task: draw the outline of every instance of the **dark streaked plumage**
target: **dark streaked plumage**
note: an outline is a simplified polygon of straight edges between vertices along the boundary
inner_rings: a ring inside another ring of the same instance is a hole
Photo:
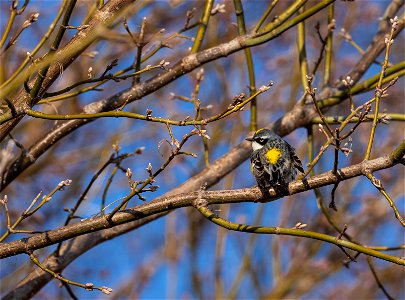
[[[304,172],[301,161],[295,153],[295,149],[280,137],[272,131],[267,129],[259,129],[254,135],[252,139],[246,139],[252,142],[253,152],[250,157],[252,172],[255,177],[260,189],[264,195],[268,195],[268,191],[270,187],[281,186],[285,187],[290,182],[294,180],[297,174],[297,170],[304,174]]]

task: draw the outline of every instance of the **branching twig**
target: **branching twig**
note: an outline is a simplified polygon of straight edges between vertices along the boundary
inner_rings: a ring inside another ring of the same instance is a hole
[[[42,194],[42,191],[35,197],[27,209],[23,211],[19,218],[11,226],[9,213],[7,205],[7,195],[2,201],[5,206],[7,218],[7,230],[0,238],[0,242],[4,241],[10,234],[15,233],[26,233],[31,234],[38,233],[37,231],[21,230],[17,230],[15,229],[22,221],[36,213],[43,205],[50,201],[53,196],[57,191],[61,191],[67,186],[71,185],[72,180],[69,179],[62,181],[48,194],[43,196],[39,204],[33,209],[32,209]]]
[[[181,126],[194,125],[205,125],[212,122],[219,120],[226,117],[231,114],[243,109],[243,107],[258,95],[268,90],[273,83],[271,82],[266,86],[264,86],[251,96],[244,100],[239,102],[235,105],[231,105],[223,112],[217,115],[207,118],[200,120],[190,120],[186,119],[178,121],[157,117],[153,117],[150,115],[144,115],[118,110],[106,112],[97,113],[79,114],[68,114],[64,115],[54,114],[48,114],[37,111],[29,109],[24,113],[33,117],[52,120],[63,120],[86,119],[90,119],[106,117],[123,117],[137,119],[147,121],[167,124]]]
[[[123,71],[119,72],[120,74],[107,74],[107,72],[117,65],[117,60],[115,60],[110,64],[108,65],[106,69],[100,77],[83,80],[75,83],[61,90],[54,92],[50,92],[44,93],[43,99],[44,98],[54,97],[65,93],[81,85],[91,83],[96,83],[98,82],[103,83],[109,80],[119,81],[122,80],[139,75],[146,72],[156,69],[162,69],[162,63],[153,66],[149,65],[144,68],[133,73],[122,75]],[[96,85],[99,86],[100,84]]]
[[[194,130],[185,135],[182,140],[176,147],[171,153],[170,155],[160,168],[154,172],[152,172],[152,166],[150,163],[146,169],[149,173],[149,177],[144,181],[139,183],[140,186],[131,190],[130,194],[126,196],[118,206],[114,208],[110,214],[105,218],[110,222],[115,214],[127,205],[128,202],[135,196],[139,196],[141,192],[143,192],[146,186],[154,182],[156,177],[165,169],[176,156],[181,155],[188,155],[195,156],[194,154],[180,151],[181,149],[190,137],[197,135],[202,135],[198,130]]]
[[[306,76],[308,85],[307,86],[307,91],[306,89],[307,94],[311,96],[311,100],[312,99],[316,110],[318,114],[322,120],[323,121],[323,125],[325,125],[331,137],[336,138],[332,129],[328,123],[329,122],[326,122],[325,118],[318,104],[318,102],[315,95],[316,89],[317,88],[313,88],[312,85],[313,77],[308,75]]]
[[[41,269],[51,275],[56,279],[60,280],[62,283],[66,284],[80,287],[85,289],[89,291],[96,290],[98,290],[108,295],[111,294],[112,290],[111,288],[103,286],[102,287],[94,286],[94,284],[90,283],[83,284],[67,279],[59,274],[51,270],[45,266],[41,264],[37,257],[31,252],[27,252],[32,262],[36,265]]]
[[[385,75],[385,71],[388,66],[388,59],[389,53],[391,46],[394,41],[393,36],[398,27],[398,17],[394,17],[394,18],[390,20],[391,24],[391,31],[388,37],[385,37],[386,50],[385,53],[384,61],[383,65],[381,69],[380,76],[377,86],[375,90],[375,99],[376,99],[375,103],[374,118],[371,129],[369,140],[365,154],[364,159],[367,160],[371,157],[371,150],[373,143],[378,117],[380,100],[383,95],[382,83]]]

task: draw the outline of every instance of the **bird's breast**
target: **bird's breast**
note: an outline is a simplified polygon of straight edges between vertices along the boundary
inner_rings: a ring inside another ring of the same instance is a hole
[[[267,150],[267,152],[265,154],[267,161],[271,164],[276,164],[282,155],[282,153],[281,149],[274,147]]]

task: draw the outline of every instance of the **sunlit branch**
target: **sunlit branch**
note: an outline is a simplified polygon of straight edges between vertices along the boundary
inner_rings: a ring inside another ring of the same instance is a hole
[[[237,231],[260,234],[265,234],[284,235],[309,238],[330,243],[342,247],[356,251],[400,265],[405,265],[405,259],[390,255],[356,244],[328,235],[316,232],[293,228],[270,227],[262,226],[250,226],[250,225],[234,223],[230,221],[223,219],[209,210],[206,206],[195,204],[196,207],[200,213],[209,220],[214,223],[229,230]]]
[[[396,17],[393,19],[391,19],[391,23],[392,27],[389,37],[385,37],[386,48],[384,60],[383,65],[381,69],[379,80],[377,85],[375,89],[375,102],[374,117],[371,128],[369,140],[365,154],[364,159],[366,160],[370,158],[376,128],[378,119],[379,108],[380,100],[383,95],[382,85],[386,70],[388,66],[388,59],[391,46],[393,42],[393,36],[396,29],[397,31],[398,22],[398,18]]]
[[[297,0],[286,9],[276,18],[259,30],[257,31],[257,35],[262,35],[268,33],[281,25],[285,23],[285,21],[289,19],[291,16],[297,12],[299,8],[303,6],[308,0]]]
[[[333,45],[333,31],[335,26],[334,13],[334,4],[331,4],[328,8],[328,31],[326,39],[325,63],[324,70],[323,86],[329,86],[330,82],[330,78],[332,69],[332,65]]]
[[[260,89],[250,97],[249,97],[244,100],[229,106],[225,111],[217,115],[212,116],[204,119],[198,120],[190,120],[187,118],[178,121],[159,117],[154,117],[149,114],[145,115],[117,110],[106,112],[97,113],[91,114],[68,114],[64,115],[56,114],[50,114],[44,113],[30,109],[28,109],[25,113],[30,116],[37,118],[52,120],[63,120],[86,119],[90,119],[108,117],[114,117],[112,118],[122,117],[142,120],[152,122],[162,123],[167,124],[180,126],[197,125],[205,125],[209,123],[213,122],[226,117],[233,113],[239,111],[248,103],[258,95],[269,89],[267,88],[273,84],[271,83],[265,88]]]
[[[269,202],[286,195],[281,192],[270,188],[269,193],[271,198],[267,199],[262,199],[262,194],[258,188],[253,188],[216,191],[202,191],[180,194],[158,198],[154,200],[121,212],[116,212],[109,222],[107,221],[108,215],[89,219],[57,229],[34,235],[22,241],[14,241],[0,245],[0,258],[3,258],[38,249],[84,234],[112,227],[158,214],[166,212],[178,208],[188,206],[192,206],[199,197],[203,197],[208,204],[217,204],[264,201]],[[343,181],[354,177],[363,175],[364,169],[374,172],[382,169],[389,168],[399,163],[405,153],[405,141],[389,155],[375,159],[366,161],[340,169],[340,177],[338,178],[330,172],[323,173],[304,180],[297,180],[289,184],[288,191],[288,195],[294,194],[336,183],[338,180]],[[393,262],[405,265],[405,260],[398,259]]]
[[[272,11],[278,2],[280,0],[273,0],[269,5],[268,7],[261,17],[258,22],[255,26],[253,30],[253,33],[256,33],[260,28]]]
[[[378,116],[378,122],[381,122],[386,123],[392,121],[405,121],[405,114],[397,113],[379,113]],[[327,116],[326,118],[325,116],[325,121],[330,124],[340,124],[347,119],[348,116]],[[320,117],[315,117],[311,120],[311,124],[323,124],[323,122]],[[363,122],[369,122],[373,121],[373,117],[368,115],[366,115],[362,121]],[[359,117],[355,116],[349,119],[349,123],[356,123],[359,121]]]
[[[211,12],[214,2],[213,0],[207,0],[204,8],[202,17],[198,26],[198,30],[192,47],[191,49],[191,53],[195,53],[199,51],[201,47],[202,42],[204,38],[205,34],[211,14]]]
[[[256,93],[256,86],[255,79],[254,66],[252,54],[250,48],[243,49],[244,50],[247,67],[248,71],[249,81],[249,87],[250,95]],[[242,2],[239,0],[234,0],[235,11],[237,18],[237,22],[239,35],[246,35],[246,29],[244,16]],[[255,97],[251,102],[250,113],[250,131],[257,131],[257,101]]]
[[[306,48],[305,22],[303,21],[297,25],[297,46],[299,62],[300,75],[302,88],[305,91],[308,85],[308,81],[307,77],[308,73],[308,64]],[[305,5],[303,5],[298,11],[299,14],[304,12],[305,10]]]

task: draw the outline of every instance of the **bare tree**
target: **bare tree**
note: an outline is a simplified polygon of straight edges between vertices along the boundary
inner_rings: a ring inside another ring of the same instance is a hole
[[[0,157],[0,179],[2,212],[0,245],[2,292],[4,299],[25,299],[33,297],[88,298],[101,296],[91,291],[98,290],[115,298],[308,298],[395,298],[403,295],[404,235],[404,87],[405,62],[403,1],[343,1],[339,0],[253,1],[137,1],[123,0],[34,2],[13,0],[1,2],[0,79],[0,135],[2,142]],[[264,198],[249,170],[250,142],[243,140],[261,127],[271,128],[289,141],[305,164],[305,171],[284,190],[270,188],[270,197]]]

